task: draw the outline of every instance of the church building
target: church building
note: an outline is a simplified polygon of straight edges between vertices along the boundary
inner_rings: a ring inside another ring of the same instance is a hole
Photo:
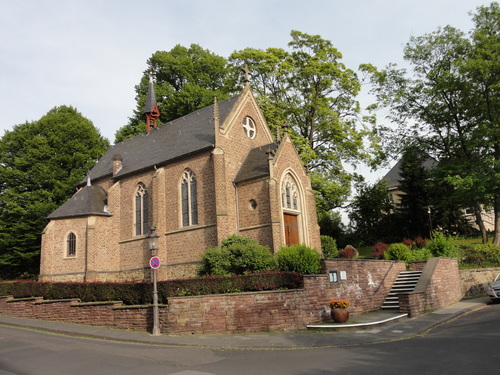
[[[74,196],[48,216],[49,221],[42,236],[40,281],[137,281],[150,280],[150,251],[147,238],[153,226],[159,236],[156,254],[161,260],[157,279],[162,280],[195,276],[198,263],[205,250],[215,247],[229,235],[236,234],[254,239],[275,253],[283,246],[301,243],[321,251],[319,227],[317,222],[315,200],[308,173],[303,166],[289,135],[285,132],[275,140],[253,95],[248,79],[239,95],[212,105],[158,127],[155,122],[159,116],[151,78],[145,109],[146,132],[112,146],[91,170]]]

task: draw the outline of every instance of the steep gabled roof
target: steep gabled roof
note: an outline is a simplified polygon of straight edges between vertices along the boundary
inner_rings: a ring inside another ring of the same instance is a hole
[[[279,145],[278,141],[270,144],[265,145],[251,149],[247,156],[234,180],[235,183],[241,182],[258,178],[268,176],[270,175],[269,164],[269,154],[270,152],[273,156]]]
[[[387,180],[389,189],[397,188],[400,184],[402,164],[402,160],[399,160],[383,178],[383,179]],[[435,160],[429,157],[422,165],[428,170],[434,169],[437,164]]]
[[[122,158],[122,168],[113,178],[118,178],[154,166],[158,166],[181,157],[214,147],[215,138],[213,117],[214,113],[214,104],[151,130],[148,134],[144,133],[126,140],[111,147],[92,169],[80,184],[81,186],[86,182],[88,177],[93,181],[113,175],[113,156],[119,154]],[[236,96],[218,103],[220,119],[222,123],[239,97]]]
[[[99,186],[86,186],[81,189],[72,197],[47,217],[49,219],[55,219],[82,216],[112,216],[112,214],[108,212],[106,207],[107,203],[107,194],[103,188]]]

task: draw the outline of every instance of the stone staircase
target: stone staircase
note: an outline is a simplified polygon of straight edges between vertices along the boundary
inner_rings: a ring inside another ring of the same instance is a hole
[[[398,294],[410,292],[414,290],[417,283],[423,271],[402,271],[398,276],[387,296],[381,308],[384,309],[399,309]]]

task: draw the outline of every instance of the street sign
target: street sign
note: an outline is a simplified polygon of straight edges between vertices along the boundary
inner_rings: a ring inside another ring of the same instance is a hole
[[[160,267],[161,263],[161,262],[159,258],[160,257],[154,256],[150,258],[150,267],[153,269],[158,269]]]

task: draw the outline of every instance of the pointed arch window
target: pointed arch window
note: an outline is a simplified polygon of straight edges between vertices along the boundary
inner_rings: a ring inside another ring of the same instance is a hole
[[[183,174],[181,184],[181,200],[182,222],[182,226],[198,225],[197,195],[197,183],[196,178],[194,174],[190,169],[186,169]]]
[[[299,202],[298,191],[297,186],[295,182],[292,177],[288,174],[283,181],[282,185],[281,192],[282,207],[287,210],[300,211]]]
[[[75,233],[71,232],[70,232],[67,237],[67,257],[75,257],[76,255],[76,237]]]
[[[296,181],[289,172],[284,177],[281,184],[281,198],[283,217],[284,242],[287,246],[291,246],[300,243],[305,240],[304,233],[304,218],[301,212],[301,201],[299,193],[299,189]]]
[[[148,219],[148,213],[149,209],[148,198],[148,193],[145,185],[141,183],[138,187],[136,191],[135,198],[135,235],[147,235],[149,226]]]

